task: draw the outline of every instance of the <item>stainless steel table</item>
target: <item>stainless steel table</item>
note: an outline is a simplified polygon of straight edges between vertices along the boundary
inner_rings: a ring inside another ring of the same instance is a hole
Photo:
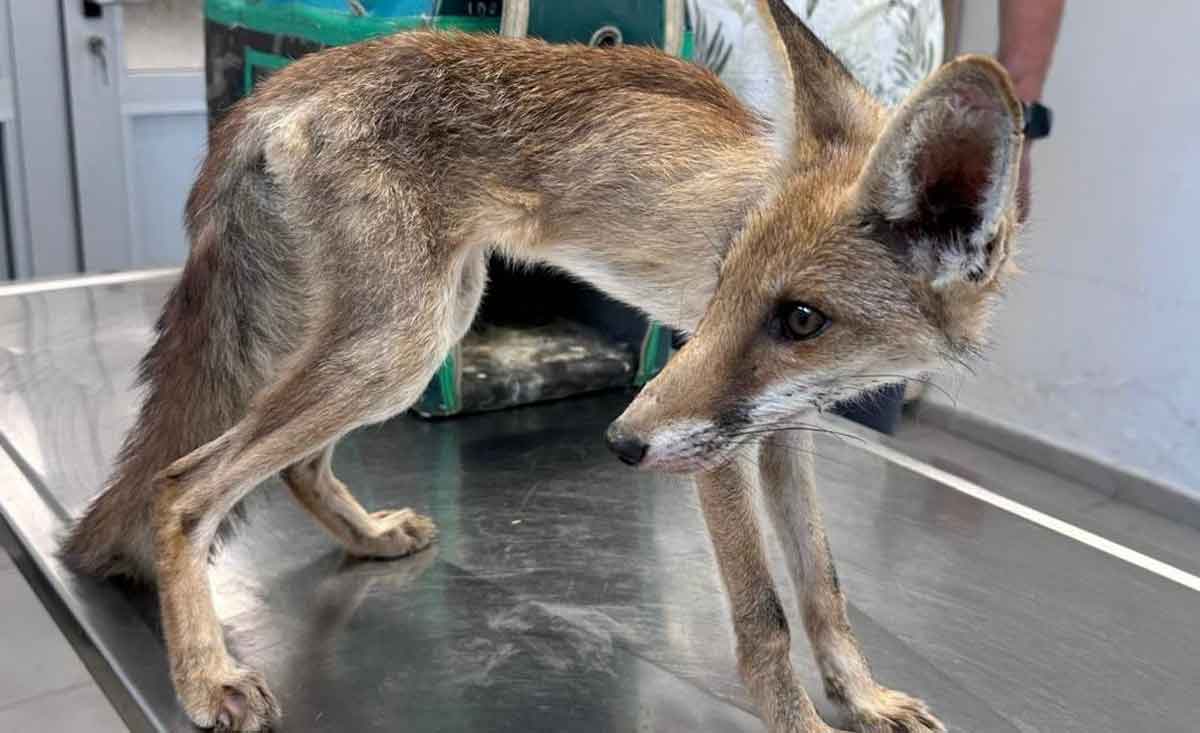
[[[276,484],[265,485],[250,500],[251,524],[228,547],[211,574],[219,608],[235,653],[267,674],[285,709],[284,731],[761,731],[736,674],[730,627],[694,492],[684,480],[629,471],[608,455],[599,436],[628,397],[620,393],[433,423],[403,417],[343,440],[336,457],[337,471],[368,506],[411,506],[436,518],[442,534],[433,550],[397,562],[350,563]],[[927,698],[954,731],[1002,732],[1143,731],[1195,733],[1200,719],[1200,594],[1183,584],[968,494],[944,477],[855,442],[822,439],[819,473],[830,533],[857,629],[881,681]],[[53,557],[55,535],[98,488],[136,405],[131,380],[170,277],[98,278],[82,284],[0,288],[0,498],[4,543],[132,730],[190,730],[170,691],[151,592],[70,576]],[[812,673],[806,643],[795,639],[796,668]],[[792,619],[797,619],[779,557],[773,557]]]

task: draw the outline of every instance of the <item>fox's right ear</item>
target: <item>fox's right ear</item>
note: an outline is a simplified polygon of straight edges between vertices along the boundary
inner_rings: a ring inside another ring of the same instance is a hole
[[[1022,142],[1023,112],[1006,73],[994,60],[979,56],[962,58],[943,67],[921,86],[897,109],[872,151],[858,185],[859,213],[873,232],[937,289],[958,282],[982,283],[990,280],[1007,258],[1005,230],[1015,223],[1015,196]]]

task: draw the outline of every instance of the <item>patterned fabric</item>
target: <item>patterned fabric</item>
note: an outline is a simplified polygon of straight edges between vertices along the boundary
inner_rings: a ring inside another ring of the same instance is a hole
[[[922,80],[934,71],[942,61],[944,50],[944,23],[941,0],[786,0],[789,6],[842,61],[862,84],[883,104],[896,105]]]

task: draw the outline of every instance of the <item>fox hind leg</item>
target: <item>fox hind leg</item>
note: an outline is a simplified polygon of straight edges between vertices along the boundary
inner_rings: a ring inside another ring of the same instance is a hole
[[[333,443],[325,448],[286,468],[281,475],[296,500],[355,558],[398,558],[426,548],[436,536],[436,529],[432,520],[409,509],[387,510],[368,512],[333,473],[331,463]]]
[[[350,430],[404,410],[417,399],[444,356],[453,319],[449,299],[439,298],[424,318],[394,323],[387,318],[359,329],[334,331],[343,335],[314,340],[289,368],[258,394],[241,420],[219,437],[173,463],[157,477],[153,516],[159,596],[173,684],[187,714],[200,726],[243,731],[262,730],[281,714],[262,676],[235,661],[227,651],[208,585],[207,566],[210,545],[224,516],[263,479],[295,466],[293,491],[310,485],[336,511],[363,510],[327,470],[330,445]],[[365,550],[412,551],[427,545],[434,535],[431,522],[404,510],[358,518]]]
[[[294,497],[352,556],[366,558],[391,558],[402,557],[427,546],[436,535],[436,527],[431,519],[406,508],[369,512],[357,500],[343,482],[334,475],[331,464],[334,446],[331,444],[286,468],[281,475]],[[485,252],[471,253],[464,262],[451,304],[449,323],[451,342],[458,342],[469,330],[479,306],[486,283],[487,261]]]

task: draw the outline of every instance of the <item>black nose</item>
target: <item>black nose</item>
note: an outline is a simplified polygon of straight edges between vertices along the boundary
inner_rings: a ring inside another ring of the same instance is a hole
[[[632,466],[638,465],[646,455],[648,448],[647,444],[637,437],[622,430],[614,422],[605,433],[605,439],[608,446],[623,463]]]

